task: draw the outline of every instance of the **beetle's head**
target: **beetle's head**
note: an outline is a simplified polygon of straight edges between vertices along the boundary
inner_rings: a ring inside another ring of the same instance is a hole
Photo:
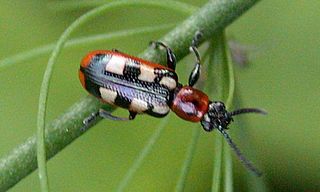
[[[247,113],[254,113],[267,114],[264,110],[256,108],[246,108],[238,109],[234,111],[228,112],[223,102],[219,101],[214,101],[216,102],[210,102],[208,107],[208,111],[203,117],[201,121],[202,127],[203,125],[204,130],[208,131],[212,131],[215,128],[224,129],[228,129],[228,126],[233,119],[232,117],[236,115]]]
[[[221,127],[225,129],[226,129],[230,122],[233,120],[232,117],[228,111],[227,111],[225,106],[223,102],[217,101],[213,102],[210,102],[208,108],[208,112],[204,115],[202,120],[201,123],[205,131],[211,131],[215,128]]]

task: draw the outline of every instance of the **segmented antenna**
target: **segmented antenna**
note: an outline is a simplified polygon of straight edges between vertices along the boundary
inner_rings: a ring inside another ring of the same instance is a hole
[[[239,159],[244,165],[246,168],[253,172],[256,176],[260,177],[262,174],[262,172],[257,168],[245,157],[237,146],[232,140],[228,133],[227,133],[223,127],[219,126],[217,129],[220,131],[225,138],[228,143],[232,149],[236,154]]]
[[[229,112],[230,117],[231,116],[233,116],[246,113],[257,113],[265,115],[268,113],[265,110],[257,108],[241,108],[243,109],[239,109]]]

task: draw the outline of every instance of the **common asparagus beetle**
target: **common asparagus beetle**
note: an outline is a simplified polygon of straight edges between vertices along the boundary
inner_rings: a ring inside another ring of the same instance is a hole
[[[198,31],[193,39],[189,48],[191,52],[195,54],[195,65],[189,77],[188,85],[183,85],[178,81],[178,77],[175,71],[176,63],[176,58],[174,53],[165,43],[158,41],[150,42],[155,48],[160,47],[166,49],[167,67],[143,59],[128,55],[117,50],[98,50],[89,53],[82,59],[79,72],[79,77],[82,85],[88,92],[102,101],[102,102],[128,109],[129,113],[128,118],[114,116],[109,112],[102,109],[88,117],[84,122],[86,124],[97,116],[114,120],[133,120],[137,114],[146,113],[155,117],[164,117],[169,113],[170,109],[178,115],[182,119],[193,122],[200,122],[204,130],[209,132],[216,129],[222,133],[228,143],[235,152],[239,159],[243,162],[246,167],[257,175],[261,175],[261,172],[253,166],[251,162],[245,158],[226,132],[233,116],[245,113],[255,113],[266,114],[264,110],[256,108],[244,108],[228,112],[223,102],[219,101],[211,101],[205,93],[193,87],[199,78],[200,74],[201,61],[197,46],[202,34]]]

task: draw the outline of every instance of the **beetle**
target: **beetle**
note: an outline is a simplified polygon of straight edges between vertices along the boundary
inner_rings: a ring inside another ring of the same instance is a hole
[[[174,52],[164,43],[160,41],[155,41],[150,43],[156,48],[161,47],[166,50],[167,66],[165,66],[123,53],[117,50],[99,50],[88,53],[82,60],[79,71],[79,78],[83,87],[91,94],[101,100],[102,102],[128,109],[129,113],[128,118],[114,116],[109,112],[101,109],[84,120],[84,124],[88,124],[93,119],[98,116],[114,120],[133,120],[137,114],[146,113],[155,117],[164,117],[169,113],[170,109],[178,115],[182,119],[193,122],[200,122],[204,130],[209,132],[216,129],[222,133],[228,143],[235,152],[239,159],[243,162],[246,167],[257,175],[261,175],[261,172],[248,160],[243,155],[227,133],[228,126],[233,119],[233,116],[245,113],[254,113],[267,114],[264,110],[256,108],[244,108],[228,112],[223,102],[219,101],[211,101],[205,93],[193,87],[199,79],[200,73],[201,61],[197,46],[202,35],[201,32],[197,32],[193,39],[189,48],[191,52],[195,55],[195,64],[188,81],[188,85],[182,85],[178,80],[178,76],[175,72],[176,62],[176,58]]]

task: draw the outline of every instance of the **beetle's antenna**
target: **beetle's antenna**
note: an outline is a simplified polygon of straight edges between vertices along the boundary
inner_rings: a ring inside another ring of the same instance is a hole
[[[268,113],[265,110],[257,108],[241,108],[243,109],[239,109],[229,112],[230,117],[231,116],[233,116],[246,113],[257,113],[265,115]]]
[[[245,157],[237,146],[232,140],[228,133],[227,133],[223,127],[219,126],[217,129],[220,131],[225,138],[228,143],[232,149],[236,154],[241,162],[243,163],[246,168],[253,172],[256,176],[260,177],[262,174],[262,172],[258,169]]]

